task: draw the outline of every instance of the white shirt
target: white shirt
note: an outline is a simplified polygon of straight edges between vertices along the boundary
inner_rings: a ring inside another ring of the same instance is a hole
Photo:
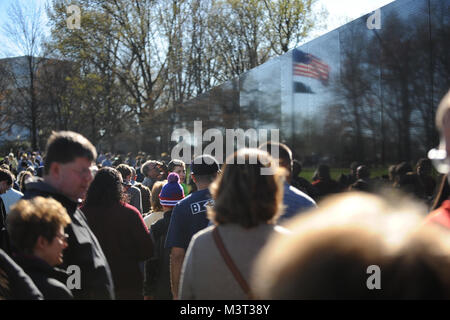
[[[17,202],[23,197],[23,193],[20,192],[12,188],[11,188],[7,190],[6,193],[0,195],[4,203],[5,208],[6,210],[6,214],[9,214],[10,208],[13,205]]]

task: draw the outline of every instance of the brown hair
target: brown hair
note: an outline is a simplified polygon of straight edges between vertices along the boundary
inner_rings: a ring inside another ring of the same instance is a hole
[[[86,158],[93,162],[97,157],[96,150],[92,143],[82,135],[78,133],[70,131],[61,131],[57,132],[53,132],[49,138],[47,144],[44,168],[44,174],[49,174],[51,165],[53,162],[64,163],[62,164],[69,163],[80,157]]]
[[[65,227],[72,222],[65,208],[57,201],[51,198],[36,197],[30,200],[21,200],[11,207],[11,210],[7,218],[8,229],[11,241],[15,248],[20,251],[26,253],[32,253],[37,240],[39,236],[45,237],[48,241],[52,241],[56,235],[59,227]]]
[[[172,173],[175,168],[175,167],[179,166],[183,168],[184,170],[186,167],[184,161],[178,159],[174,159],[170,161],[167,167],[168,171]]]
[[[149,173],[150,168],[158,168],[162,163],[158,161],[154,160],[147,160],[141,167],[141,172],[146,178],[148,175],[148,171]]]
[[[153,211],[156,212],[162,211],[163,209],[162,205],[160,203],[159,195],[161,191],[163,186],[167,183],[167,180],[163,180],[165,181],[156,181],[153,186],[151,194],[151,206]]]
[[[278,167],[274,171],[272,175],[262,175],[261,168],[268,168],[274,161],[267,152],[256,149],[240,149],[228,158],[224,166],[223,173],[219,175],[210,187],[211,194],[214,200],[214,208],[208,208],[208,212],[209,218],[213,220],[218,224],[235,223],[247,228],[251,228],[260,224],[274,222],[280,212],[282,206],[283,180],[283,176],[284,170]],[[249,162],[256,156],[257,160],[254,165]]]
[[[125,164],[121,164],[116,167],[117,172],[118,170],[122,176],[123,180],[124,180],[128,177],[132,178],[131,177],[132,173],[131,167]]]
[[[22,193],[26,190],[25,184],[25,180],[27,177],[31,177],[32,178],[33,176],[31,172],[24,170],[26,171],[21,171],[19,174],[19,188]]]
[[[13,184],[14,178],[13,174],[8,170],[1,168],[0,169],[0,181],[6,181],[8,186],[11,186]]]

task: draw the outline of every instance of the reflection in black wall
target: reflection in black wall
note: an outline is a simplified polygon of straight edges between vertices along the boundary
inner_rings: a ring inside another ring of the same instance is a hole
[[[414,161],[426,155],[426,151],[439,143],[434,124],[435,108],[450,86],[450,15],[450,0],[398,0],[381,8],[381,29],[368,29],[366,22],[370,13],[298,48],[320,58],[330,66],[331,72],[328,87],[316,79],[306,78],[302,81],[312,92],[298,94],[293,92],[292,51],[274,59],[184,104],[162,112],[152,120],[148,134],[153,140],[157,135],[160,152],[169,152],[175,142],[170,142],[171,129],[182,127],[192,131],[193,120],[203,120],[203,131],[212,128],[224,129],[243,128],[279,128],[282,140],[290,145],[302,160],[325,160],[334,165],[347,165],[353,160],[384,164],[403,161]],[[169,118],[163,115],[171,112]]]
[[[444,48],[448,46],[449,15],[449,1],[398,1],[395,6],[387,6],[384,11],[382,28],[371,30],[361,27],[364,21],[353,23],[346,27],[341,34],[341,73],[335,84],[335,91],[338,96],[343,98],[343,112],[350,121],[349,129],[353,138],[351,148],[359,161],[376,160],[383,163],[405,160],[414,160],[425,155],[427,150],[439,142],[434,127],[434,119],[435,109],[439,100],[449,88],[448,52]],[[352,159],[344,156],[343,160],[348,161]]]

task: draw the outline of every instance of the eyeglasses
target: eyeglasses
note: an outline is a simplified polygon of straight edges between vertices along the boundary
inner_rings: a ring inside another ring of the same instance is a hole
[[[90,175],[95,176],[96,172],[98,171],[98,167],[96,166],[92,166],[87,169],[78,170],[73,168],[71,168],[71,170],[81,176],[86,176]]]
[[[67,234],[58,234],[55,236],[64,241],[68,241],[69,235]]]
[[[449,173],[450,169],[450,159],[445,149],[445,145],[441,142],[440,146],[437,148],[430,149],[428,153],[428,158],[433,161],[432,162],[435,168],[438,172],[442,174],[446,174]]]

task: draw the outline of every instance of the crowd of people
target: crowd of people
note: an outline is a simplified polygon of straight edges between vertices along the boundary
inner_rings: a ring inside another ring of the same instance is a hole
[[[319,165],[311,182],[301,176],[301,163],[294,159],[289,146],[271,141],[255,149],[241,149],[230,155],[222,166],[212,155],[197,155],[189,165],[189,176],[182,160],[155,160],[143,153],[134,158],[130,153],[125,157],[97,153],[91,142],[78,133],[67,131],[54,132],[48,140],[45,152],[20,153],[18,160],[12,153],[3,159],[0,170],[0,299],[133,299],[137,300],[206,299],[255,299],[450,298],[450,189],[445,168],[450,168],[450,92],[442,101],[436,114],[436,123],[443,136],[444,155],[432,159],[448,166],[438,166],[442,181],[438,185],[432,175],[433,162],[426,157],[418,161],[415,170],[406,162],[389,167],[389,175],[372,178],[369,166],[356,162],[351,164],[349,173],[332,180],[328,165]],[[368,266],[376,266],[382,269],[383,289],[373,290],[367,284]],[[264,150],[279,150],[276,157]],[[400,197],[395,190],[400,190],[409,197]],[[270,174],[261,174],[262,170],[269,170]]]

